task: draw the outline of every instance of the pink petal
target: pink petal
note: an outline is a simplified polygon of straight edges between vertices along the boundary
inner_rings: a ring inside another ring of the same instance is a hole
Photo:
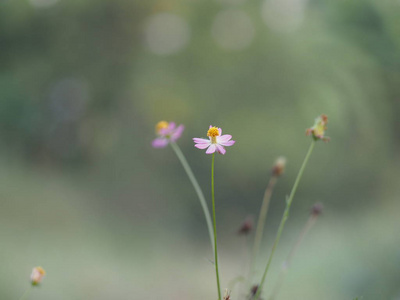
[[[181,137],[179,136],[181,136],[184,129],[184,126],[183,125],[179,125],[172,134],[171,136],[171,140],[174,141],[175,141]]]
[[[209,144],[212,142],[208,139],[198,138],[193,138],[193,141],[196,143],[202,144],[207,143],[205,144]]]
[[[204,149],[209,147],[210,145],[211,144],[200,143],[199,144],[195,144],[194,146],[199,149]]]
[[[223,156],[226,152],[226,151],[224,147],[220,145],[216,144],[216,146],[218,153],[222,154]]]
[[[209,128],[210,129],[214,126],[210,125]]]
[[[170,122],[168,128],[171,132],[172,131],[174,130],[176,126],[175,122]]]
[[[229,141],[232,137],[231,135],[223,135],[219,137],[217,137],[217,141],[220,142],[225,142]]]
[[[168,139],[164,138],[158,138],[154,140],[153,139],[152,146],[155,148],[163,148],[167,146],[168,144]]]
[[[222,133],[222,129],[220,128],[218,128],[219,134],[221,137]]]
[[[167,128],[163,128],[159,130],[159,135],[164,136],[168,135],[169,133],[170,135],[170,130],[168,126]]]
[[[206,154],[211,154],[215,152],[216,150],[216,146],[215,144],[211,144],[208,149],[207,148]]]
[[[171,122],[169,123],[167,128],[160,129],[160,131],[159,132],[161,136],[164,136],[173,134],[174,130],[175,130],[176,124],[173,122]]]
[[[225,146],[230,146],[234,145],[236,141],[231,140],[229,141],[223,142],[219,142],[220,145]]]

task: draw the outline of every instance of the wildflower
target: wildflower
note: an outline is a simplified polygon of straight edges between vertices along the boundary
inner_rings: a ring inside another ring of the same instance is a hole
[[[209,138],[209,140],[201,138],[192,138],[195,143],[195,147],[199,149],[204,149],[209,148],[206,150],[206,154],[211,154],[215,152],[216,151],[221,154],[225,154],[226,152],[224,146],[231,146],[235,144],[235,141],[231,140],[233,136],[229,135],[222,135],[222,129],[217,127],[214,127],[210,125],[207,135]]]
[[[40,284],[42,280],[46,273],[44,269],[42,267],[38,266],[38,267],[33,268],[31,275],[31,281],[32,285],[36,285]]]
[[[281,176],[284,172],[285,167],[286,163],[286,158],[284,157],[279,157],[276,161],[272,169],[272,175],[277,177]]]
[[[315,121],[314,126],[306,130],[306,135],[308,136],[312,135],[315,141],[316,140],[322,140],[326,142],[330,140],[330,138],[324,136],[325,132],[327,129],[328,117],[324,114],[320,115]]]
[[[223,300],[231,300],[230,293],[231,292],[227,290],[229,289],[225,289],[225,291],[224,295]]]
[[[163,148],[167,146],[170,141],[174,142],[178,139],[179,139],[182,134],[184,127],[183,125],[179,125],[177,128],[175,122],[171,122],[161,121],[156,124],[156,133],[158,136],[157,138],[153,140],[152,145],[155,148]]]
[[[244,220],[240,227],[238,231],[238,234],[241,235],[246,235],[250,233],[250,232],[253,228],[253,222],[252,218],[248,217],[245,221]]]
[[[310,213],[312,216],[316,217],[320,215],[321,213],[322,215],[323,208],[323,204],[321,203],[315,203],[312,207]]]

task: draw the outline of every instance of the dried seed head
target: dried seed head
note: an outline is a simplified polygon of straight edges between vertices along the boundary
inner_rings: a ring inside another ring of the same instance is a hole
[[[254,285],[250,290],[250,294],[249,298],[250,300],[254,300],[255,295],[257,294],[259,287],[258,285]],[[260,296],[258,299],[259,300],[261,300]]]
[[[258,285],[254,285],[251,289],[251,295],[253,296],[257,293],[258,289]]]
[[[253,227],[253,221],[252,217],[247,217],[242,223],[238,231],[238,234],[241,235],[246,235],[250,233],[252,231]]]
[[[286,158],[282,156],[276,160],[274,165],[272,169],[272,175],[275,176],[279,177],[280,176],[284,173],[286,162]]]
[[[323,204],[321,203],[315,203],[312,207],[310,211],[310,214],[313,216],[320,216],[318,215],[322,214],[323,208]]]
[[[225,291],[224,295],[223,300],[232,300],[230,296],[230,291],[227,290],[229,289],[225,289]]]

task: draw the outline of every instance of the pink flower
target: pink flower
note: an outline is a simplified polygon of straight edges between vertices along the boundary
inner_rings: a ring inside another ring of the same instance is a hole
[[[235,141],[231,140],[233,136],[229,135],[222,135],[222,129],[217,127],[214,127],[210,125],[207,135],[209,139],[196,138],[192,138],[195,143],[195,147],[199,149],[204,149],[209,148],[206,150],[206,154],[211,154],[215,152],[216,151],[221,154],[225,154],[226,152],[224,146],[231,146],[235,144]]]
[[[171,122],[161,121],[157,123],[156,128],[156,133],[158,136],[154,141],[153,139],[152,146],[155,148],[163,148],[167,146],[170,141],[174,142],[178,139],[179,139],[182,134],[184,127],[183,125],[179,125],[177,128],[175,122]]]
[[[32,285],[36,285],[40,284],[42,280],[46,273],[44,269],[41,267],[34,267],[31,274],[31,281]]]

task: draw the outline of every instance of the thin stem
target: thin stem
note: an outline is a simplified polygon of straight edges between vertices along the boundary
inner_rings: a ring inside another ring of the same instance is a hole
[[[244,278],[248,278],[250,273],[251,263],[251,258],[252,260],[251,253],[251,249],[250,245],[249,238],[248,234],[245,234],[244,236],[243,253],[243,262],[242,271]],[[243,281],[241,285],[239,286],[238,291],[238,295],[241,295],[242,290],[246,285],[246,281]]]
[[[270,300],[271,300],[275,299],[280,290],[294,255],[297,251],[302,241],[308,232],[315,223],[317,216],[313,214],[311,214],[305,225],[302,230],[296,242],[283,264],[280,272],[279,277],[272,294],[269,299]]]
[[[216,276],[218,291],[218,300],[221,300],[220,279],[219,281],[218,259],[217,248],[217,241],[216,222],[215,203],[214,182],[214,167],[215,153],[213,153],[212,157],[211,176],[211,180],[212,200],[213,215],[214,241],[214,245],[215,245],[214,249]]]
[[[263,232],[266,219],[270,201],[273,190],[278,178],[277,176],[273,175],[270,179],[264,194],[264,196],[258,219],[254,240],[253,253],[251,261],[250,277],[254,273],[255,265],[259,251],[263,235]]]
[[[279,242],[283,229],[289,215],[290,208],[299,183],[304,171],[315,145],[315,141],[313,140],[310,146],[302,165],[300,169],[296,179],[289,197],[286,201],[286,207],[282,217],[274,243],[271,252],[264,272],[258,289],[254,299],[258,299],[265,281],[267,273],[269,269],[274,254],[277,246]]]
[[[190,180],[196,192],[203,210],[205,217],[209,234],[210,240],[213,249],[214,251],[214,240],[213,227],[209,210],[203,193],[190,167],[184,155],[177,144],[175,142],[171,141],[170,140],[170,144],[175,153],[180,161]]]
[[[28,299],[27,298],[31,290],[31,287],[27,289],[26,290],[22,296],[21,296],[20,300]]]

